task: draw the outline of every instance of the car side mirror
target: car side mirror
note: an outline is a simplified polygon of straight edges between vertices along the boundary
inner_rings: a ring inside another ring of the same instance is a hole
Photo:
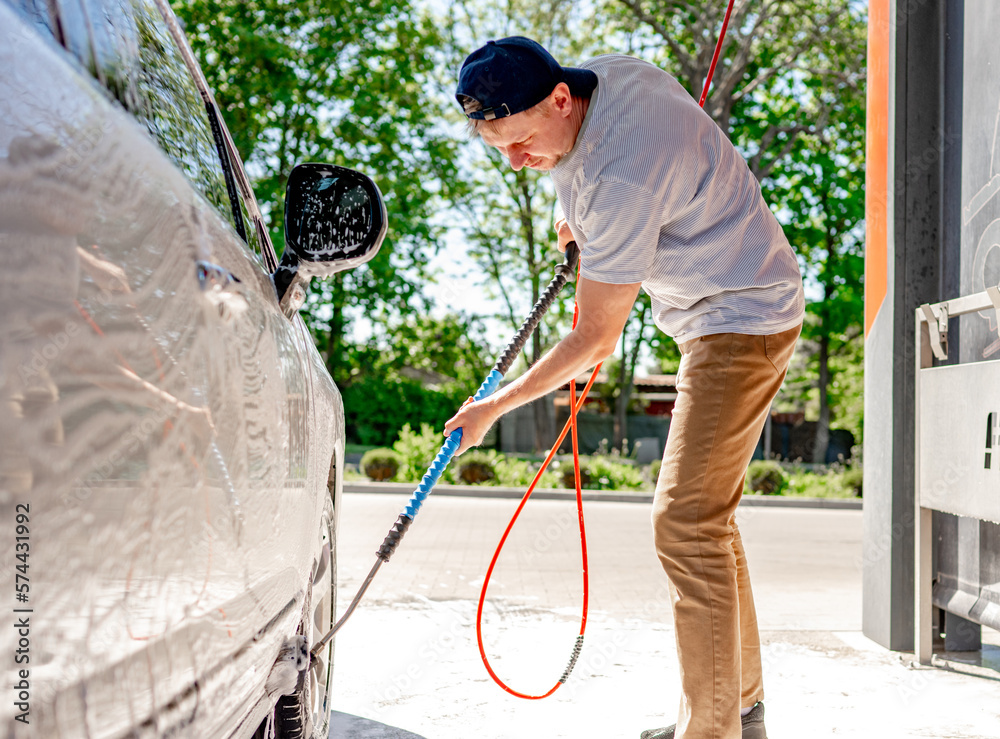
[[[286,189],[285,210],[285,247],[280,264],[274,275],[274,282],[282,310],[290,318],[305,302],[307,282],[314,276],[323,277],[361,265],[376,255],[385,236],[387,225],[386,209],[379,189],[369,177],[348,168],[318,163],[304,163],[296,166],[290,173]]]

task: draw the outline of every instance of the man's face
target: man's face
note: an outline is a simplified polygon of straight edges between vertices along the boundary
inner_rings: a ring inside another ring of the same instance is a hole
[[[573,147],[578,129],[571,121],[571,116],[563,113],[564,107],[549,98],[541,104],[547,107],[544,116],[523,112],[498,120],[495,126],[481,129],[482,141],[496,149],[509,160],[511,166],[516,172],[525,166],[540,171],[550,171]]]

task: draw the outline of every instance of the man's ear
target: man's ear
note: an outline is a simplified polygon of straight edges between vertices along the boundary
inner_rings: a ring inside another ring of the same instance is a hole
[[[550,94],[550,99],[552,107],[552,111],[557,115],[565,118],[569,116],[572,111],[572,96],[568,85],[563,82],[559,82]]]

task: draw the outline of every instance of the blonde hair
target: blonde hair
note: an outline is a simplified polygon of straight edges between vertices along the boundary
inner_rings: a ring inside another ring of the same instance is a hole
[[[466,122],[467,126],[467,133],[470,139],[474,139],[481,136],[483,128],[495,134],[502,123],[507,117],[488,120],[472,118],[467,118]],[[551,94],[530,108],[515,115],[525,114],[529,117],[536,118],[545,118],[550,116],[551,112]]]

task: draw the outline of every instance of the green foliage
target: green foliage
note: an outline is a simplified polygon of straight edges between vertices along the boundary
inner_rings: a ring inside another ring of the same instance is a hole
[[[343,478],[344,482],[350,482],[365,481],[369,479],[369,478],[353,465],[346,465],[343,471]]]
[[[861,497],[863,493],[863,470],[859,467],[848,467],[841,475],[840,484],[843,489],[853,492],[856,497]]]
[[[611,456],[596,455],[580,459],[582,487],[589,489],[602,490],[625,490],[638,491],[648,486],[640,470],[633,465],[626,462],[615,461]],[[573,464],[569,463],[564,466],[563,477],[564,487],[571,488],[575,487]]]
[[[795,497],[842,498],[855,498],[860,496],[861,488],[862,468],[854,466],[845,468],[839,465],[834,465],[808,470],[792,465],[789,472],[789,484],[783,495]]]
[[[831,427],[843,429],[852,432],[856,445],[863,442],[864,400],[864,339],[861,327],[857,325],[847,334],[830,337],[829,346],[836,346],[836,351],[828,356],[829,383],[827,393],[827,401],[830,409]],[[804,411],[807,418],[818,418],[820,414],[820,389],[818,384],[820,352],[818,342],[811,338],[802,338],[799,343],[783,387],[773,408],[777,412]],[[818,319],[807,313],[806,320],[807,324],[813,323]]]
[[[861,9],[845,7],[830,27],[831,42],[815,52],[832,71],[827,77],[805,80],[791,89],[798,107],[811,117],[812,125],[803,126],[787,148],[787,155],[775,163],[763,184],[801,264],[807,297],[807,314],[799,347],[803,360],[789,376],[790,389],[799,388],[800,408],[819,421],[818,435],[830,427],[845,428],[862,440],[862,376],[865,183],[865,109],[863,59],[866,39]],[[761,109],[746,119],[749,136],[762,136],[781,106],[774,105],[775,97],[788,97],[789,90],[760,90]],[[817,462],[825,458],[825,448],[819,446]],[[822,0],[830,7],[834,0]]]
[[[497,475],[495,482],[498,486],[526,489],[534,478],[540,465],[531,463],[526,460],[504,455],[497,455],[494,464],[494,469]],[[558,488],[556,474],[550,467],[543,474],[537,485],[541,488]]]
[[[649,465],[649,474],[650,478],[653,483],[654,488],[658,479],[662,463],[662,459],[654,459]]]
[[[481,380],[491,351],[468,317],[428,318],[422,287],[431,278],[425,266],[439,248],[446,222],[464,230],[488,291],[503,302],[502,318],[516,329],[560,260],[553,245],[554,193],[548,178],[530,170],[512,171],[505,160],[478,141],[461,142],[462,119],[451,96],[461,58],[487,38],[520,32],[538,39],[566,64],[594,53],[630,53],[661,65],[697,96],[726,5],[678,3],[673,0],[613,0],[582,6],[571,0],[444,4],[433,19],[408,0],[303,0],[172,0],[245,161],[277,249],[281,251],[284,187],[289,170],[298,161],[324,161],[354,167],[372,176],[385,194],[390,230],[379,254],[367,265],[314,283],[303,316],[330,371],[344,394],[350,440],[367,444],[389,444],[403,419],[440,427]],[[865,10],[850,0],[777,0],[738,5],[707,109],[743,153],[798,254],[810,299],[800,362],[782,402],[862,437],[862,317]],[[627,358],[634,364],[631,347],[646,345],[664,372],[675,372],[680,359],[675,342],[657,331],[642,332],[638,304],[626,329]],[[523,355],[532,363],[567,330],[571,291],[564,291]],[[626,398],[628,383],[614,377],[607,399]]]
[[[469,395],[476,390],[492,366],[492,351],[484,335],[486,330],[480,320],[453,313],[438,317],[423,315],[388,318],[375,327],[375,332],[364,345],[360,345],[352,355],[353,363],[347,372],[349,382],[358,377],[369,376],[377,377],[381,380],[403,377],[420,381],[433,388],[444,389],[459,386]],[[452,407],[448,417],[458,408]]]
[[[589,470],[591,477],[591,486],[597,489],[630,490],[640,490],[645,484],[640,471],[633,465],[623,462],[616,462],[606,457],[593,457],[589,466]]]
[[[494,467],[496,453],[474,450],[470,450],[461,456],[453,464],[455,470],[454,474],[458,482],[471,485],[485,484],[495,480],[497,476]]]
[[[438,108],[430,98],[442,39],[436,26],[408,0],[306,0],[292,3],[281,0],[173,0],[173,7],[182,21],[244,161],[279,254],[283,244],[282,218],[285,182],[291,167],[301,161],[323,161],[355,168],[373,177],[385,197],[390,229],[378,255],[366,265],[323,281],[315,280],[303,315],[337,383],[346,381],[352,358],[349,325],[361,315],[376,318],[386,305],[409,315],[426,306],[420,292],[424,267],[438,248],[442,228],[433,224],[455,175],[455,142],[441,130]]]
[[[783,469],[777,462],[771,461],[755,460],[749,466],[746,478],[748,487],[752,492],[769,495],[781,494],[788,485],[788,480]]]
[[[423,316],[383,323],[367,341],[349,349],[350,363],[337,377],[343,395],[348,439],[365,444],[390,444],[396,437],[402,422],[406,420],[419,421],[441,430],[444,424],[476,389],[488,372],[491,353],[483,338],[480,323],[452,314],[439,319]]]
[[[864,337],[859,324],[850,337],[846,336],[838,340],[837,351],[829,357],[829,368],[831,379],[828,393],[832,416],[835,420],[834,426],[852,432],[857,446],[863,442],[864,407]]]
[[[576,480],[575,468],[571,461],[561,466],[561,474],[560,478],[563,487],[571,489],[575,489],[575,478]],[[591,482],[591,477],[589,467],[589,458],[581,458],[579,463],[580,473],[581,489],[589,489]]]
[[[412,430],[408,422],[400,431],[398,440],[393,444],[393,450],[400,456],[400,465],[397,475],[398,480],[408,482],[418,482],[424,475],[440,449],[445,439],[442,433],[427,423],[421,424],[419,433]],[[441,482],[454,483],[454,468],[450,465],[441,476]]]
[[[400,455],[391,449],[383,448],[378,448],[367,451],[363,456],[359,466],[362,472],[370,479],[374,481],[389,481],[395,479],[400,466]]]
[[[435,428],[442,429],[444,424],[467,397],[467,393],[458,388],[434,389],[426,387],[418,381],[400,377],[381,380],[374,376],[365,376],[342,387],[347,433],[349,439],[368,445],[392,443],[399,433],[400,424],[403,419],[418,419]]]

